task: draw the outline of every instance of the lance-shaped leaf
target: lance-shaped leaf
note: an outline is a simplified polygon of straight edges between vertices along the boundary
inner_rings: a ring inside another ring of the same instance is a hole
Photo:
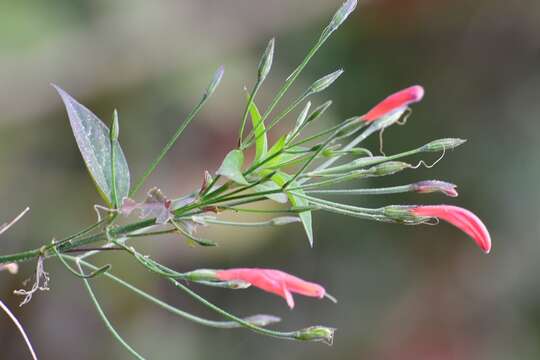
[[[249,111],[256,141],[255,143],[256,147],[256,154],[254,160],[256,162],[266,155],[268,148],[267,138],[265,126],[260,113],[255,103],[253,101],[249,107]]]
[[[106,203],[111,207],[113,203],[113,197],[111,151],[110,130],[99,118],[88,109],[73,98],[63,90],[57,86],[53,85],[61,97],[65,105],[73,132],[78,146],[86,166],[100,194]],[[118,200],[128,195],[130,188],[130,175],[127,161],[117,140],[113,140],[115,148],[115,177],[117,196]]]
[[[275,183],[270,181],[256,185],[254,189],[260,192],[265,192],[278,190],[282,188]],[[287,195],[281,192],[281,193],[266,194],[265,197],[266,197],[278,203],[282,204],[287,202]]]
[[[242,167],[244,162],[244,155],[242,151],[238,149],[234,149],[227,154],[220,167],[216,173],[225,177],[239,184],[243,185],[247,185],[249,184],[243,175],[242,171]]]
[[[305,211],[298,214],[301,220],[308,238],[309,243],[312,248],[313,246],[313,239],[312,220],[312,216],[311,211]],[[294,195],[288,192],[287,194],[291,203],[295,207],[307,207],[311,204],[305,199]],[[278,172],[271,178],[277,185],[282,186],[289,181],[292,177],[287,174],[282,172]],[[294,188],[298,187],[298,183],[293,181],[290,185]],[[294,190],[299,193],[304,194],[303,190]]]

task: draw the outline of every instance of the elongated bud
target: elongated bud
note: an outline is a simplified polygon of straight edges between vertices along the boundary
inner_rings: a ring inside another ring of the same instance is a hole
[[[266,77],[270,71],[272,65],[273,59],[275,40],[273,37],[269,42],[263,55],[258,66],[258,79],[259,83],[263,81]]]
[[[410,224],[419,224],[430,218],[428,217],[417,216],[411,212],[411,206],[394,205],[390,205],[385,207],[382,209],[383,215],[387,217],[391,222],[405,223]]]
[[[281,320],[282,319],[276,316],[263,314],[258,314],[260,315],[255,315],[244,318],[244,320],[254,325],[264,327],[271,324],[280,322]]]
[[[391,175],[404,170],[413,167],[409,164],[404,162],[396,161],[390,161],[374,166],[368,169],[368,171],[376,176],[384,176]]]
[[[308,113],[311,106],[311,102],[309,101],[308,101],[301,112],[300,113],[296,121],[296,123],[294,128],[287,136],[286,142],[287,141],[288,142],[294,139],[299,133],[301,129],[302,129],[306,122]]]
[[[185,273],[186,277],[185,278],[186,280],[197,281],[215,281],[219,280],[216,274],[216,271],[211,269],[197,269],[199,270],[195,270]]]
[[[309,92],[313,93],[317,93],[322,91],[329,87],[333,82],[339,78],[344,71],[341,69],[338,70],[321,78],[313,83],[308,90]]]
[[[438,152],[447,150],[451,150],[461,145],[466,142],[466,140],[457,138],[446,138],[442,139],[435,140],[421,147],[421,151],[428,152]]]
[[[454,184],[437,180],[425,180],[427,181],[422,181],[412,184],[413,190],[419,193],[427,193],[440,192],[450,197],[457,197],[458,193],[455,188],[458,187]]]
[[[333,101],[329,100],[324,103],[313,110],[313,111],[308,117],[305,122],[306,124],[311,122],[323,115],[326,110],[332,105],[332,102]]]
[[[328,36],[337,29],[338,29],[357,6],[357,0],[348,0],[337,10],[329,24],[325,30],[322,36]]]
[[[219,84],[223,76],[224,72],[224,67],[222,64],[216,71],[214,74],[212,79],[205,93],[206,98],[207,97],[211,96]]]
[[[119,133],[119,128],[118,113],[116,109],[115,109],[113,113],[113,121],[111,129],[110,134],[111,141],[118,141]]]
[[[281,217],[277,217],[271,220],[272,224],[278,226],[285,225],[298,222],[301,222],[301,219],[299,217],[291,216],[283,216]]]
[[[336,329],[324,326],[313,326],[297,331],[294,337],[298,340],[307,341],[314,341],[323,342],[328,345],[332,345],[334,336]]]

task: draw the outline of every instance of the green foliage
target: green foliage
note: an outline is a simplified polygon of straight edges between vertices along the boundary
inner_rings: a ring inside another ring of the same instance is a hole
[[[86,166],[99,192],[103,199],[109,206],[113,206],[114,190],[115,187],[119,199],[128,196],[130,188],[130,174],[128,165],[117,138],[112,140],[112,147],[111,145],[109,128],[95,115],[63,90],[57,86],[53,85],[61,97],[65,105],[74,136]],[[113,187],[112,157],[111,153],[113,145],[116,154],[115,173],[115,182]]]

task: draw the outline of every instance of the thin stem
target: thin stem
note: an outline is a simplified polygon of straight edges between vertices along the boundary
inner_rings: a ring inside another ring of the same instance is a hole
[[[112,325],[104,312],[95,295],[87,279],[83,279],[83,281],[91,299],[95,306],[98,313],[102,319],[108,329],[111,333],[121,345],[137,359],[144,360],[144,357],[142,356],[129,345],[120,335]],[[83,273],[83,269],[78,261],[74,261],[82,274]]]
[[[16,326],[17,328],[24,340],[33,360],[37,360],[37,357],[29,338],[21,324],[15,316],[7,306],[0,299],[0,307],[8,316]]]
[[[107,271],[104,276],[133,292],[139,296],[152,303],[174,314],[182,317],[186,319],[205,326],[228,329],[233,328],[238,328],[239,326],[236,322],[230,321],[215,321],[206,319],[190,314],[164,302],[116,276]],[[82,260],[78,260],[74,257],[65,255],[61,255],[65,258],[74,262],[78,262],[85,267],[91,270],[97,270],[98,268],[92,264]]]
[[[315,193],[333,195],[377,195],[390,194],[403,193],[413,191],[412,183],[408,185],[396,186],[392,187],[378,188],[351,189],[327,190],[306,190],[305,193]]]
[[[238,143],[240,148],[242,148],[243,137],[244,131],[246,124],[249,110],[253,103],[253,101],[256,95],[262,84],[262,83],[261,79],[258,79],[255,85],[250,94],[243,114],[242,119],[242,124],[240,129]],[[259,126],[259,124],[256,125]]]
[[[135,195],[140,189],[146,180],[152,173],[168,152],[173,146],[176,142],[185,129],[199,112],[207,101],[209,97],[205,93],[201,100],[195,107],[188,115],[187,117],[178,128],[173,136],[165,146],[154,161],[151,163],[137,183],[130,192],[130,196]]]
[[[275,331],[263,328],[255,325],[224,310],[210,302],[205,299],[184,285],[174,279],[170,278],[168,280],[174,285],[179,288],[185,292],[190,296],[202,304],[226,318],[237,323],[246,328],[258,333],[269,336],[284,339],[295,340],[296,331],[288,332],[283,332]]]

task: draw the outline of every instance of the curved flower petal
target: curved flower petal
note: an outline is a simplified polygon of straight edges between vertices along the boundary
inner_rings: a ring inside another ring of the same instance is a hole
[[[422,206],[412,207],[409,211],[416,216],[435,217],[444,220],[460,229],[470,236],[485,253],[489,253],[491,249],[491,240],[489,232],[484,224],[475,214],[468,210],[460,207],[445,205],[429,205],[427,206]]]
[[[224,281],[238,280],[250,283],[254,286],[268,292],[273,293],[284,298],[291,309],[294,307],[294,301],[292,293],[296,293],[301,295],[320,298],[324,297],[326,293],[325,289],[321,285],[306,281],[282,271],[271,269],[249,268],[235,268],[237,269],[220,270],[216,271],[216,276],[219,280]]]
[[[364,115],[359,118],[362,120],[368,122],[372,122],[392,112],[406,107],[412,103],[418,102],[424,97],[424,91],[423,87],[419,85],[415,85],[397,92],[389,96],[380,102]]]

